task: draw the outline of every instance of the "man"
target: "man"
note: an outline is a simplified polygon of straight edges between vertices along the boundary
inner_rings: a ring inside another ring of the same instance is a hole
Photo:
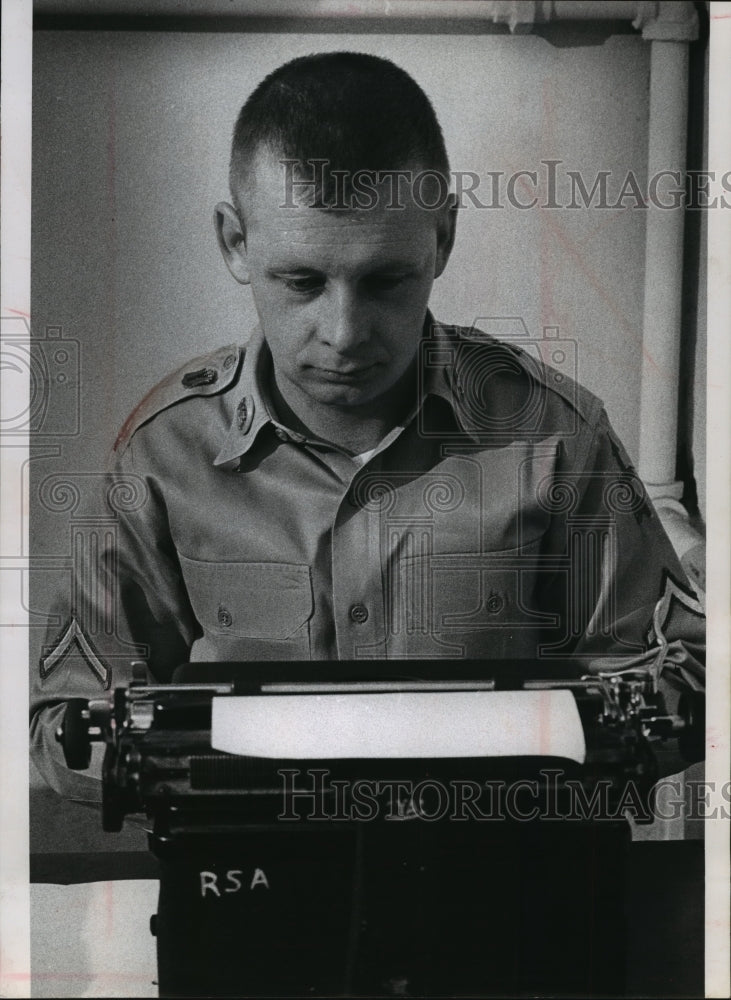
[[[439,125],[427,98],[409,75],[385,60],[350,52],[296,58],[267,77],[244,105],[234,132],[230,177],[232,203],[216,206],[215,223],[223,258],[236,281],[251,288],[260,323],[244,348],[231,344],[184,365],[156,387],[130,416],[115,444],[109,497],[118,526],[116,546],[80,581],[60,632],[51,637],[34,678],[32,733],[36,762],[54,788],[78,798],[97,798],[98,779],[68,772],[53,736],[68,697],[89,697],[130,680],[130,660],[143,656],[161,683],[184,661],[295,659],[576,659],[578,670],[648,665],[671,702],[678,690],[702,686],[702,614],[641,485],[597,398],[534,358],[479,332],[440,325],[427,310],[431,287],[447,265],[455,236],[456,204],[443,194],[450,169]]]
[[[442,134],[427,98],[404,71],[370,55],[333,53],[293,61],[270,75],[246,102],[235,128],[230,177],[233,204],[218,204],[214,217],[222,254],[234,279],[250,287],[261,323],[245,349],[232,344],[185,365],[149,394],[127,421],[114,447],[119,547],[97,566],[95,587],[80,584],[34,675],[33,740],[39,767],[55,787],[97,796],[85,777],[67,774],[53,736],[66,697],[91,695],[127,680],[130,660],[143,655],[159,681],[188,659],[334,659],[376,657],[615,657],[655,662],[665,689],[700,685],[700,612],[654,512],[596,397],[520,352],[475,332],[437,325],[426,309],[432,284],[446,266],[455,236],[456,210],[439,181],[450,173]],[[663,597],[665,621],[652,620]]]

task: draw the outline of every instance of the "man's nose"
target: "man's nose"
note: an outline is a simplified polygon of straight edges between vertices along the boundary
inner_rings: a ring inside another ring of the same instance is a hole
[[[320,340],[342,355],[351,353],[366,342],[369,336],[369,318],[363,304],[359,302],[357,296],[348,290],[334,291],[328,298],[320,323]]]

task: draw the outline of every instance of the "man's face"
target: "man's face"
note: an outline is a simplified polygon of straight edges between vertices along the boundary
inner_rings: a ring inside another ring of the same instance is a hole
[[[404,192],[404,210],[387,209],[385,195],[374,210],[358,212],[327,211],[303,205],[285,209],[284,173],[277,157],[261,155],[258,160],[251,185],[241,193],[246,245],[240,247],[263,332],[271,351],[278,388],[293,408],[304,394],[307,405],[349,407],[375,405],[397,384],[416,356],[433,279],[444,269],[451,243],[447,214],[419,208]]]

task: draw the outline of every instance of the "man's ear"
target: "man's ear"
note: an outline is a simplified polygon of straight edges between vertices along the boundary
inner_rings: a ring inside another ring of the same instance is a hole
[[[219,202],[214,209],[214,223],[219,247],[228,269],[237,282],[244,284],[248,284],[250,280],[249,275],[248,260],[244,233],[242,224],[238,214],[232,205],[224,202]]]
[[[438,222],[437,239],[437,250],[434,277],[439,277],[445,269],[454,245],[456,230],[458,203],[456,195],[451,194],[446,205],[440,210]]]

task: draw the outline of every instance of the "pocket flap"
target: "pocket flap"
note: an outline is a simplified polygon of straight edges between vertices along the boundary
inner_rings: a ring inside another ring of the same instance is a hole
[[[254,638],[287,639],[306,623],[313,613],[313,600],[309,566],[296,564],[245,562],[212,562],[189,559],[181,555],[180,562],[193,609],[204,630],[212,634]]]

